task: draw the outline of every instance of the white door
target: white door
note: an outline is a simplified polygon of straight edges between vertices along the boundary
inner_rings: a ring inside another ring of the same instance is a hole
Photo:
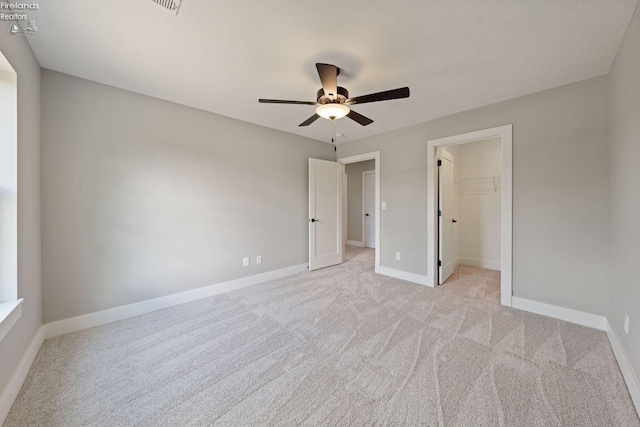
[[[342,179],[344,172],[344,165],[341,163],[309,158],[309,269],[313,270],[342,263],[343,259],[342,220]]]
[[[376,204],[375,197],[375,171],[367,171],[363,173],[363,197],[364,201],[363,205],[364,219],[365,246],[371,248],[375,248],[375,208]]]
[[[454,269],[453,240],[454,227],[456,221],[453,217],[454,179],[453,171],[454,159],[453,155],[440,147],[439,154],[438,170],[439,182],[439,205],[438,209],[439,221],[439,284],[443,284],[451,275]]]

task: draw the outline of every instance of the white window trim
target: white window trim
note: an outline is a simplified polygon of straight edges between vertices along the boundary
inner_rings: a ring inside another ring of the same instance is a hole
[[[0,302],[0,342],[6,336],[21,316],[23,299],[10,300],[12,301]],[[0,51],[0,71],[11,73],[17,78],[17,74],[5,56]],[[16,280],[9,280],[9,283],[0,283],[0,287],[11,284],[15,293],[3,294],[3,298],[15,298],[17,295],[17,285]],[[16,108],[16,112],[15,133],[12,138],[17,140],[17,84],[16,82],[14,88],[15,92],[14,94],[16,104],[11,106],[11,109]],[[17,241],[15,241],[12,251],[17,251]],[[17,270],[17,265],[14,266]],[[17,186],[15,190],[17,193]]]
[[[12,327],[16,324],[22,313],[22,304],[25,299],[18,299],[18,300],[0,303],[0,342],[8,334]]]

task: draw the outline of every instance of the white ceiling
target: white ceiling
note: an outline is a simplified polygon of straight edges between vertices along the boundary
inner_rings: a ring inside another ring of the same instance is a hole
[[[433,0],[429,1],[335,0],[282,0],[276,1],[184,0],[177,16],[148,0],[40,0],[40,9],[29,13],[37,22],[39,33],[28,38],[42,67],[327,142],[332,134],[330,121],[321,119],[305,129],[297,126],[314,113],[314,106],[258,104],[258,97],[313,101],[320,84],[314,64],[322,61],[343,68],[337,82],[355,96],[406,86],[411,88],[411,98],[356,106],[354,110],[376,121],[364,128],[347,118],[337,121],[337,131],[346,135],[337,142],[353,140],[485,105],[608,73],[638,0]]]

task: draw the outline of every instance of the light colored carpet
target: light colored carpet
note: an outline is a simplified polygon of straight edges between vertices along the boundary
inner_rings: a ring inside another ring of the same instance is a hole
[[[284,425],[583,426],[640,426],[605,333],[499,305],[499,275],[495,272],[462,266],[444,286],[434,289],[373,274],[373,250],[349,248],[347,264],[299,275],[45,341],[4,426],[175,426],[220,424],[233,426]]]

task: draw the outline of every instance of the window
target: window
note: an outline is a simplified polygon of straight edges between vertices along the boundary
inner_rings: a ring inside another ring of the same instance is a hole
[[[21,315],[21,303],[18,299],[17,290],[17,75],[5,57],[0,52],[0,341]]]

